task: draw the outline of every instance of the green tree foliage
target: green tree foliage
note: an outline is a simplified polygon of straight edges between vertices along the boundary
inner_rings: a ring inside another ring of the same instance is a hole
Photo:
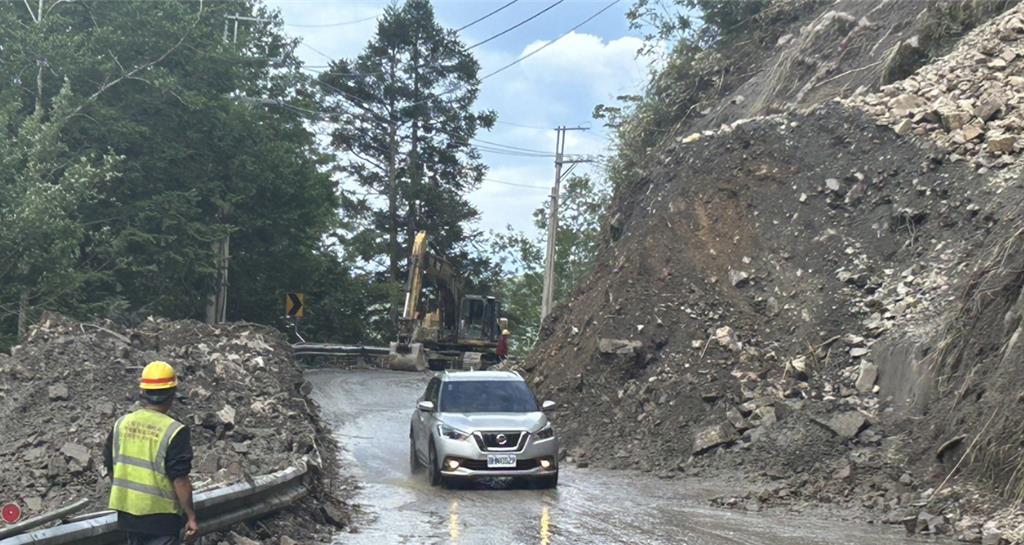
[[[403,4],[386,7],[374,36],[359,57],[337,61],[321,77],[332,119],[336,121],[331,143],[339,154],[337,170],[344,180],[355,182],[362,190],[346,194],[343,205],[349,217],[357,221],[347,242],[351,252],[364,260],[385,266],[390,281],[403,282],[403,269],[415,232],[427,229],[433,250],[461,266],[469,257],[467,228],[479,213],[465,197],[481,183],[486,169],[470,140],[480,128],[490,128],[496,116],[491,112],[476,112],[471,109],[478,95],[478,64],[453,31],[438,25],[429,0],[408,0]]]
[[[714,45],[720,39],[741,33],[753,17],[765,9],[774,0],[636,0],[627,13],[631,29],[645,31],[645,51],[652,52],[659,41],[672,43],[685,42],[690,46],[705,49]]]
[[[619,151],[609,165],[609,178],[616,188],[636,179],[649,151],[657,146],[672,133],[674,127],[700,112],[709,100],[716,98],[729,76],[733,64],[720,53],[735,43],[746,42],[753,48],[760,47],[754,37],[761,17],[773,6],[779,4],[778,0],[636,0],[627,14],[631,28],[645,32],[645,42],[640,54],[661,54],[659,69],[654,72],[643,95],[620,96],[618,105],[600,105],[595,108],[594,117],[603,120],[614,132]],[[807,0],[806,4],[813,4],[816,0]]]
[[[44,2],[0,3],[0,81],[7,152],[2,156],[0,226],[25,213],[36,213],[47,230],[21,229],[35,234],[38,240],[19,239],[17,231],[0,231],[0,248],[13,248],[33,258],[4,280],[0,303],[7,311],[27,289],[32,307],[91,314],[98,304],[109,311],[201,318],[216,281],[213,242],[231,236],[228,317],[273,323],[282,313],[281,295],[288,290],[317,290],[316,281],[350,273],[338,264],[337,250],[324,244],[324,236],[339,226],[334,185],[302,109],[314,105],[311,81],[301,73],[293,42],[281,35],[279,18],[253,0],[210,2],[163,0]],[[238,35],[224,36],[225,15],[237,14],[262,20],[241,22]],[[32,195],[45,196],[46,207],[33,204]]]
[[[8,324],[13,316],[25,321],[29,305],[43,297],[50,301],[81,301],[79,291],[89,279],[89,271],[80,269],[78,263],[86,234],[79,213],[81,205],[95,198],[96,187],[115,178],[116,157],[110,154],[100,157],[72,154],[61,140],[61,131],[73,113],[72,96],[69,86],[65,84],[53,101],[50,111],[39,109],[20,119],[16,111],[17,102],[3,99],[12,93],[0,92],[0,228],[0,298],[0,314]]]
[[[565,300],[588,275],[600,246],[602,222],[612,196],[606,185],[587,176],[571,176],[563,185],[559,207],[559,225],[556,237],[556,287],[554,296],[556,303]],[[506,232],[492,235],[492,254],[498,256],[499,263],[510,273],[497,284],[497,290],[513,330],[513,353],[525,356],[537,338],[540,324],[540,304],[543,290],[544,260],[546,241],[543,237],[532,239],[527,235],[509,228]],[[534,222],[539,231],[546,233],[550,202],[534,211]]]

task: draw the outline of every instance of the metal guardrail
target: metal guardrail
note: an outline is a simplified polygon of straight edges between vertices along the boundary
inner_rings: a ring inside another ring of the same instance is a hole
[[[385,356],[390,352],[388,347],[365,346],[357,345],[347,345],[320,343],[294,343],[292,347],[295,356],[331,355],[340,356]]]
[[[0,540],[12,536],[18,535],[37,527],[42,526],[57,520],[65,520],[69,517],[82,510],[91,502],[87,499],[80,499],[80,500],[64,506],[56,510],[36,516],[6,527],[0,528]]]
[[[305,461],[296,466],[270,474],[257,477],[249,483],[239,483],[207,491],[196,493],[194,500],[197,513],[200,519],[202,535],[222,530],[242,521],[264,516],[287,506],[309,493],[305,478],[309,473],[308,465]],[[123,544],[123,534],[117,530],[117,514],[108,512],[101,512],[84,520],[23,534],[5,539],[0,539],[0,545],[59,545],[63,544],[90,545]]]

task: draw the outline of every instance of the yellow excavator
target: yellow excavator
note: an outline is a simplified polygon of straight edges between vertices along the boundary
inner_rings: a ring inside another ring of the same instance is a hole
[[[501,333],[507,326],[507,319],[499,319],[500,303],[492,296],[462,294],[462,281],[452,265],[442,257],[429,252],[427,232],[419,231],[414,239],[406,288],[403,311],[398,323],[398,339],[389,346],[389,363],[391,368],[404,370],[445,369],[480,369],[498,362],[497,347]]]

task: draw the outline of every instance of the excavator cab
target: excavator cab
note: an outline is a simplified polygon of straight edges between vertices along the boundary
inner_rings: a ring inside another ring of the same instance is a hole
[[[498,325],[499,304],[495,298],[476,295],[467,295],[463,297],[459,333],[459,340],[465,340],[489,342],[496,342],[500,333]]]

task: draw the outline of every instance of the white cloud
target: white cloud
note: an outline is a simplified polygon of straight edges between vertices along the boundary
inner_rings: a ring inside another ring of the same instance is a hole
[[[607,41],[590,34],[573,33],[506,71],[483,82],[479,106],[498,110],[500,120],[552,129],[530,128],[499,124],[493,132],[478,136],[483,139],[541,151],[554,151],[556,137],[554,127],[559,125],[591,127],[589,131],[572,131],[567,134],[566,154],[609,154],[607,135],[600,123],[591,119],[592,108],[599,103],[614,103],[616,95],[639,92],[647,76],[646,60],[634,57],[641,42],[640,38],[624,37]],[[487,183],[470,197],[482,212],[481,226],[502,230],[506,224],[533,233],[532,213],[547,197],[547,192]],[[485,154],[485,159],[491,168],[490,178],[522,184],[550,187],[553,181],[554,168],[552,158],[520,158]],[[484,75],[542,46],[546,41],[535,41],[517,52],[479,51]],[[597,165],[581,165],[574,172],[601,175]]]
[[[492,166],[483,184],[468,198],[477,206],[481,213],[480,227],[486,230],[504,231],[508,224],[517,230],[533,233],[535,229],[533,222],[533,211],[543,205],[549,195],[550,187],[553,181],[553,164],[548,161],[530,161],[532,162],[502,166]],[[529,187],[511,186],[506,183],[511,183]]]
[[[617,95],[639,93],[648,74],[647,59],[637,59],[635,55],[643,40],[629,36],[605,40],[596,35],[574,32],[520,63],[484,81],[476,108],[497,110],[500,121],[536,128],[498,124],[493,131],[478,134],[481,139],[534,150],[554,152],[556,125],[585,125],[593,130],[568,133],[566,152],[573,154],[607,154],[607,136],[602,126],[590,116],[594,106],[600,103],[614,103]],[[535,233],[532,214],[548,197],[548,191],[486,182],[468,198],[481,210],[480,228],[502,230],[509,224],[528,233]],[[380,4],[337,2],[290,2],[286,0],[268,0],[271,6],[281,9],[285,21],[290,24],[313,25],[356,20],[379,15],[384,7]],[[289,34],[302,37],[305,43],[333,58],[353,57],[359,54],[377,28],[372,21],[359,24],[334,27],[285,26]],[[490,169],[488,179],[550,189],[554,172],[553,159],[545,157],[520,157],[484,152],[484,160]],[[487,74],[543,46],[549,41],[538,40],[516,49],[501,46],[500,41],[473,50],[482,65],[481,74]],[[327,60],[308,47],[299,47],[298,54],[310,65],[326,64]],[[580,164],[575,173],[599,173],[599,166]]]

